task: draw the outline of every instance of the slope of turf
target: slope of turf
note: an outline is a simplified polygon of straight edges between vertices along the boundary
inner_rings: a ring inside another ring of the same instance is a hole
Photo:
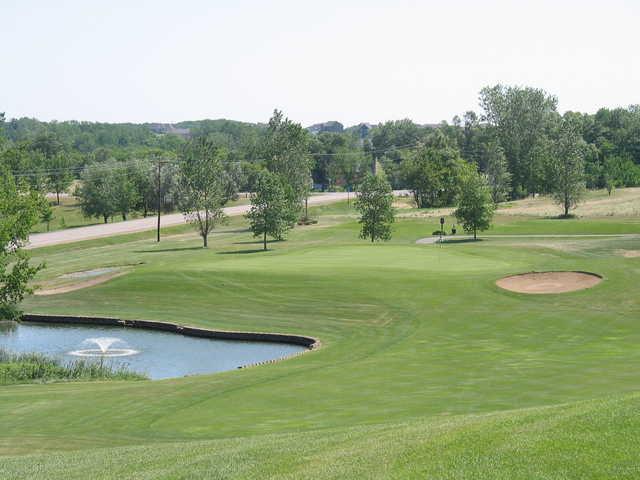
[[[636,479],[640,474],[640,464],[637,460],[637,452],[640,447],[640,418],[637,414],[640,397],[633,395],[613,399],[490,414],[419,420],[414,422],[218,440],[163,443],[147,446],[120,447],[35,455],[4,457],[0,465],[0,476],[6,480],[29,478],[33,480],[98,478],[103,479],[224,479],[228,478],[261,479],[267,478],[290,479],[306,478],[321,479],[363,478],[372,479],[480,479],[493,480],[593,478]]]
[[[399,220],[393,242],[379,246],[357,241],[357,223],[339,206],[326,208],[318,226],[296,229],[288,242],[274,242],[264,254],[238,221],[214,236],[210,250],[197,249],[200,240],[180,232],[157,245],[141,234],[34,251],[49,263],[42,280],[67,272],[123,263],[135,265],[131,273],[100,286],[59,296],[30,298],[24,308],[34,312],[116,315],[125,318],[155,319],[219,328],[303,333],[321,338],[323,349],[278,364],[219,374],[155,382],[72,384],[0,388],[0,448],[7,475],[49,478],[91,476],[109,464],[103,478],[224,478],[228,476],[294,478],[396,477],[473,478],[595,478],[635,473],[638,465],[624,442],[639,431],[629,412],[638,406],[634,393],[640,380],[638,305],[640,259],[618,256],[617,249],[640,249],[638,238],[557,239],[517,245],[500,238],[441,247],[414,244],[428,228],[423,218]],[[502,291],[494,285],[497,278],[526,270],[589,270],[603,275],[606,281],[592,289],[558,296],[530,296]],[[598,437],[599,431],[617,441],[617,463]],[[598,222],[580,218],[582,233],[601,233]],[[614,395],[618,399],[548,408],[543,407]],[[614,227],[624,233],[635,233],[634,227]]]

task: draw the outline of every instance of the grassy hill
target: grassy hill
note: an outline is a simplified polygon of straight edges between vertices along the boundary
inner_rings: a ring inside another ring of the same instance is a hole
[[[270,243],[271,251],[262,254],[239,217],[215,235],[208,250],[201,249],[199,240],[185,227],[169,228],[162,243],[154,244],[151,232],[35,250],[32,254],[48,262],[38,281],[47,282],[64,273],[119,264],[133,265],[129,273],[99,286],[62,295],[29,298],[24,308],[32,312],[91,314],[162,320],[219,328],[303,333],[321,338],[322,349],[277,364],[218,374],[150,382],[104,382],[0,388],[0,478],[582,478],[637,478],[640,465],[636,457],[640,431],[637,417],[640,362],[638,315],[640,259],[625,253],[640,251],[640,220],[632,217],[584,218],[560,221],[525,215],[498,217],[496,228],[482,242],[419,246],[414,242],[437,228],[437,220],[406,208],[390,243],[373,245],[357,239],[357,223],[345,203],[318,208],[319,225],[294,229],[289,241]],[[602,274],[606,280],[592,289],[561,295],[528,296],[500,290],[494,283],[501,276],[534,270],[584,270]],[[526,236],[541,233],[586,236],[541,238]],[[593,234],[635,234],[602,238]],[[505,233],[519,234],[517,238],[498,236]]]

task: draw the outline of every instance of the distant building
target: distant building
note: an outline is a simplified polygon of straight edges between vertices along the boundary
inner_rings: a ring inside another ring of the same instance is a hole
[[[191,134],[190,129],[186,128],[178,128],[171,124],[154,123],[148,125],[151,131],[157,134],[171,134],[180,136],[184,138],[190,138]]]
[[[357,130],[360,139],[362,140],[368,137],[369,134],[371,130],[374,126],[372,124],[366,123],[360,123],[355,127]]]
[[[318,134],[323,132],[340,133],[344,132],[344,126],[340,122],[334,121],[325,122],[316,124],[306,128],[311,134]]]

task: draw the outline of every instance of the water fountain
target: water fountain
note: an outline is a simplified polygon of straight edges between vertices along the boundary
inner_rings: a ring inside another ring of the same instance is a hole
[[[136,350],[127,348],[111,348],[113,344],[124,343],[123,339],[112,337],[98,337],[96,338],[89,338],[83,341],[84,344],[95,344],[98,348],[83,349],[71,351],[68,353],[71,355],[83,357],[120,357],[134,355],[140,352]]]

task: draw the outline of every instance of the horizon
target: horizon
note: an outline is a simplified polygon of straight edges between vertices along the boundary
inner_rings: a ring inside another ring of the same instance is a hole
[[[1,4],[0,14],[6,21],[5,37],[18,39],[4,54],[5,75],[0,78],[0,109],[9,118],[35,118],[42,121],[81,121],[105,123],[176,123],[198,119],[226,119],[250,123],[266,123],[274,108],[281,109],[287,117],[306,126],[333,120],[348,126],[409,118],[419,124],[436,124],[470,110],[479,111],[478,96],[480,88],[498,83],[541,88],[559,99],[559,112],[574,111],[593,114],[600,108],[624,108],[640,102],[635,87],[640,80],[640,55],[635,48],[634,20],[640,13],[640,5],[619,0],[602,7],[597,1],[566,2],[559,6],[550,1],[513,4],[498,0],[478,5],[468,0],[453,6],[432,2],[338,1],[301,5],[291,0],[262,3],[246,0],[229,5],[212,5],[202,0],[192,0],[179,5],[166,1],[90,3],[74,0],[54,6],[40,0]]]

